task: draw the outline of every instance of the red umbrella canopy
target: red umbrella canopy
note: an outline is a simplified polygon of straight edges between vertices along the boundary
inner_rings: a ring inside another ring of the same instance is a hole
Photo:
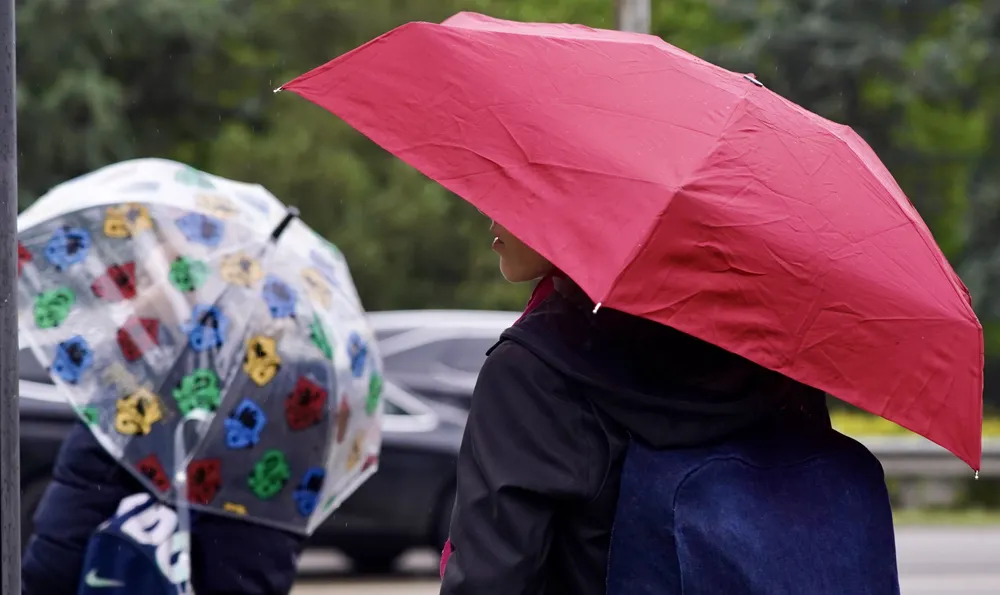
[[[983,339],[966,290],[907,198],[869,146],[851,129],[822,118],[773,93],[751,76],[726,71],[651,36],[568,25],[516,23],[463,12],[442,24],[408,23],[298,78],[283,87],[329,110],[378,144],[479,208],[559,267],[598,303],[675,327],[897,423],[935,441],[978,469],[981,456]]]

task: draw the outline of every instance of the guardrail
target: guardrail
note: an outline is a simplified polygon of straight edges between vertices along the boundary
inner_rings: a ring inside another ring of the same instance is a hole
[[[881,462],[887,477],[920,477],[950,479],[972,478],[975,474],[965,463],[943,448],[923,438],[913,437],[858,437],[857,439],[872,451]],[[1000,478],[1000,439],[986,439],[983,443],[982,467],[979,476],[983,478]]]

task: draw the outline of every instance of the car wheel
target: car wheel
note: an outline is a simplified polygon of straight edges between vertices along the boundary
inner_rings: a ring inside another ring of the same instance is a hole
[[[30,483],[27,487],[22,490],[20,506],[21,512],[21,543],[22,553],[27,545],[33,532],[33,518],[40,502],[50,481],[47,477]]]

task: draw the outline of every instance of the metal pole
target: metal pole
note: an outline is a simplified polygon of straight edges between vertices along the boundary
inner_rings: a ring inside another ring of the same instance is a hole
[[[651,26],[651,0],[616,0],[617,4],[617,28],[620,30],[641,33],[649,33]]]
[[[17,213],[17,177],[15,39],[15,0],[0,0],[0,520],[0,592],[4,595],[18,595],[21,591],[20,569],[21,539],[18,371],[17,370],[18,336],[16,307],[17,259],[16,221]]]

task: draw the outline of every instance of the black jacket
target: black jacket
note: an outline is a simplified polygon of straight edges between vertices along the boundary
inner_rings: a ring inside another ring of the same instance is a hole
[[[630,438],[655,448],[681,447],[723,440],[762,422],[788,406],[825,408],[822,394],[734,355],[664,326],[604,308],[593,314],[593,305],[576,290],[563,288],[506,331],[491,350],[479,377],[458,462],[457,497],[451,525],[452,552],[443,579],[441,595],[604,595],[609,541],[624,453]]]

